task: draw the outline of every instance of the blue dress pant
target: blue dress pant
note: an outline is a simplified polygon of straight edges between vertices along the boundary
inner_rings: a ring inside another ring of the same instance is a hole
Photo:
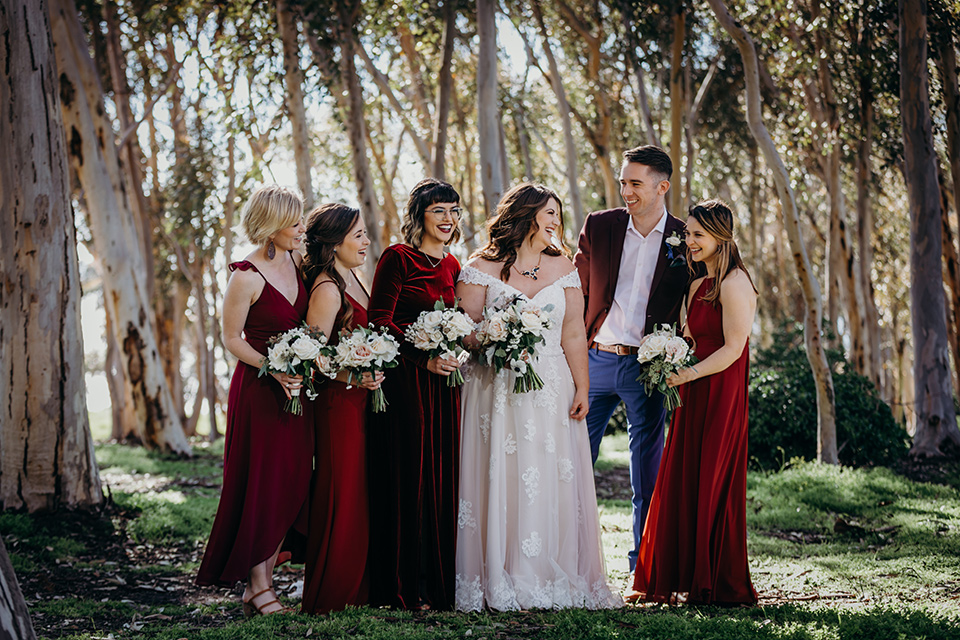
[[[630,572],[634,570],[650,500],[655,485],[664,443],[664,426],[665,412],[662,395],[655,391],[651,396],[647,395],[642,384],[636,380],[640,374],[640,367],[634,355],[619,355],[592,348],[589,352],[589,410],[586,420],[590,440],[593,463],[597,460],[600,443],[612,414],[622,400],[626,406],[630,457],[629,469],[632,492],[632,517],[634,544],[628,555]]]

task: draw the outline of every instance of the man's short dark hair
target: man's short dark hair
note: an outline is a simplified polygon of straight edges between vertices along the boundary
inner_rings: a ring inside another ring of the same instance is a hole
[[[659,147],[652,145],[646,145],[623,151],[624,162],[630,162],[645,165],[649,167],[654,171],[665,176],[666,181],[671,178],[673,169],[671,158],[664,150]]]

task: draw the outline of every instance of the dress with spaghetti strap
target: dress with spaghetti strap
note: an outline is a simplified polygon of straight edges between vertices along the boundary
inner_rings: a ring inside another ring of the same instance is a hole
[[[633,587],[648,601],[676,602],[683,598],[689,604],[754,604],[758,599],[750,578],[747,554],[746,514],[746,490],[748,415],[747,385],[749,349],[746,344],[738,359],[727,368],[679,387],[682,405],[674,412],[639,551]],[[713,278],[707,278],[700,285],[690,305],[687,324],[696,343],[695,355],[702,361],[724,345],[722,308],[701,300]]]
[[[306,511],[313,455],[313,430],[309,402],[304,403],[304,415],[298,416],[283,411],[286,398],[282,388],[272,376],[258,377],[258,368],[239,361],[230,384],[224,450],[224,469],[220,503],[196,581],[201,585],[217,584],[231,587],[236,581],[247,580],[250,569],[271,557],[283,540],[285,548],[293,546],[306,532]],[[265,284],[259,298],[250,306],[243,332],[244,339],[261,354],[266,354],[268,339],[302,324],[309,303],[305,287],[299,282],[297,297],[293,304],[264,277]],[[242,261],[229,265],[230,270],[253,270],[260,273],[251,262]]]
[[[369,541],[369,521],[367,488],[366,415],[369,392],[365,389],[335,380],[326,380],[317,388],[318,396],[313,404],[316,444],[306,556],[302,612],[320,614],[343,609],[348,605],[366,605],[368,596],[367,561]],[[347,294],[346,298],[354,308],[347,330],[367,324],[367,310]],[[336,317],[334,335],[343,325],[342,311]]]

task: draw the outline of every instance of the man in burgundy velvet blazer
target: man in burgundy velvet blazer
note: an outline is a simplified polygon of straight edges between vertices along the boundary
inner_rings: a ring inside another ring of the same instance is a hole
[[[633,520],[634,546],[628,555],[630,570],[634,569],[640,540],[662,453],[665,412],[662,395],[657,392],[648,397],[638,379],[640,371],[636,356],[640,341],[658,325],[678,323],[682,301],[690,279],[684,256],[684,223],[666,212],[665,196],[670,187],[672,164],[668,155],[659,147],[645,146],[626,151],[620,173],[621,195],[626,207],[591,213],[587,217],[579,238],[575,263],[578,269],[585,299],[585,323],[589,349],[590,407],[586,420],[594,463],[597,458],[600,442],[613,412],[622,400],[626,407],[630,454],[630,475],[633,492]]]

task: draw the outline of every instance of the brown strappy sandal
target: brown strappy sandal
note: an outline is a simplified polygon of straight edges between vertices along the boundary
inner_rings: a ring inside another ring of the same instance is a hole
[[[259,605],[254,604],[254,600],[258,597],[268,592],[273,592],[273,588],[269,587],[255,594],[248,600],[242,602],[243,613],[245,618],[250,618],[257,615],[271,615],[275,613],[287,612],[287,608],[280,603],[275,593],[273,599]],[[263,608],[275,603],[280,604],[282,608],[276,611],[264,613]]]

